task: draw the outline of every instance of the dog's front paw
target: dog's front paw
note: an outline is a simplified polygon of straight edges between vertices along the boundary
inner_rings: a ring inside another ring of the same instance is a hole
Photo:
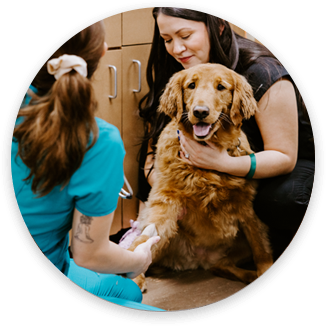
[[[139,275],[134,279],[132,280],[137,284],[141,291],[143,293],[147,291],[147,286],[145,277],[144,273],[143,273]]]

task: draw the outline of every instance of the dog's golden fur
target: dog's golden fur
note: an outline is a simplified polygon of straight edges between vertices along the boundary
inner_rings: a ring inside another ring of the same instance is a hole
[[[218,146],[228,150],[230,156],[248,155],[252,152],[246,137],[241,130],[242,119],[254,115],[258,108],[250,86],[244,78],[233,71],[216,64],[205,64],[181,71],[171,78],[161,98],[159,110],[169,115],[173,119],[162,132],[157,145],[155,168],[157,178],[145,206],[138,219],[142,229],[153,223],[161,240],[152,247],[153,263],[177,270],[195,269],[199,268],[208,269],[218,275],[250,283],[269,268],[273,264],[266,228],[255,215],[252,204],[256,191],[256,182],[211,170],[200,169],[181,160],[179,155],[180,145],[177,135],[177,130],[181,130],[186,136],[201,142],[209,140]],[[236,267],[242,237],[246,239],[251,249],[257,271],[249,271]],[[130,250],[148,239],[148,235],[142,235],[133,242]],[[206,107],[204,116],[196,117],[194,110]],[[177,219],[184,207],[187,212],[181,219]],[[143,282],[140,276],[137,282]],[[242,144],[239,149],[239,138]],[[192,127],[197,124],[198,128]]]

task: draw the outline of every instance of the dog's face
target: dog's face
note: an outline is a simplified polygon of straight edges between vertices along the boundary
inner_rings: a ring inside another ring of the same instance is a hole
[[[212,136],[220,127],[222,123],[233,125],[237,127],[241,126],[243,117],[247,119],[254,114],[257,108],[256,102],[253,96],[251,87],[243,77],[231,70],[219,64],[202,64],[179,72],[172,76],[161,98],[159,111],[163,112],[182,123],[188,132],[192,132],[194,139],[200,141],[209,140]]]

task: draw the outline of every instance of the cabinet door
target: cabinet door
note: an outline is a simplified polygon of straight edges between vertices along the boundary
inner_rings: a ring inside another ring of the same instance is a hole
[[[93,84],[98,104],[96,115],[102,119],[114,125],[119,129],[120,133],[122,132],[122,114],[121,116],[122,104],[121,100],[122,94],[122,79],[121,50],[109,50],[101,59],[97,70],[94,75]]]
[[[124,168],[125,174],[133,190],[134,194],[133,199],[129,200],[123,200],[123,228],[130,227],[130,219],[136,220],[138,211],[138,199],[135,198],[138,188],[138,162],[137,158],[144,131],[143,123],[138,114],[138,105],[141,98],[148,92],[148,88],[146,80],[146,68],[151,46],[149,43],[144,45],[132,46],[124,47],[122,51],[123,73],[123,80],[122,117],[123,121],[122,130],[123,139],[126,151],[126,155],[124,163]],[[141,77],[141,86],[139,83],[139,63],[132,61],[137,59],[141,65],[140,75]],[[140,85],[141,87],[140,93],[133,90],[138,90]]]
[[[96,114],[96,116],[116,126],[122,134],[122,104],[121,100],[122,96],[122,79],[121,56],[122,50],[111,50],[106,52],[105,56],[101,58],[98,68],[94,75],[93,84],[98,104],[98,108]],[[119,197],[118,206],[115,212],[115,216],[111,228],[111,234],[116,234],[121,228],[122,222],[122,201]],[[115,98],[111,98],[108,96],[116,96]],[[109,183],[107,187],[111,187]]]
[[[105,34],[106,32],[105,40],[109,48],[116,48],[121,47],[122,43],[121,34],[122,36],[122,14],[116,14],[118,15],[111,16],[103,20],[105,28]]]
[[[152,16],[152,8],[146,8],[142,9],[134,10],[122,13],[122,45],[131,45],[140,44],[151,43],[152,41],[154,30],[154,19]]]

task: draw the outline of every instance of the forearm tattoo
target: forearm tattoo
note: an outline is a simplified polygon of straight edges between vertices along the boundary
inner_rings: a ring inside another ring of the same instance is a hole
[[[76,233],[74,236],[74,238],[84,243],[93,243],[94,241],[90,236],[89,232],[90,230],[90,226],[93,219],[93,217],[87,216],[85,215],[81,215],[79,224],[78,224]]]

